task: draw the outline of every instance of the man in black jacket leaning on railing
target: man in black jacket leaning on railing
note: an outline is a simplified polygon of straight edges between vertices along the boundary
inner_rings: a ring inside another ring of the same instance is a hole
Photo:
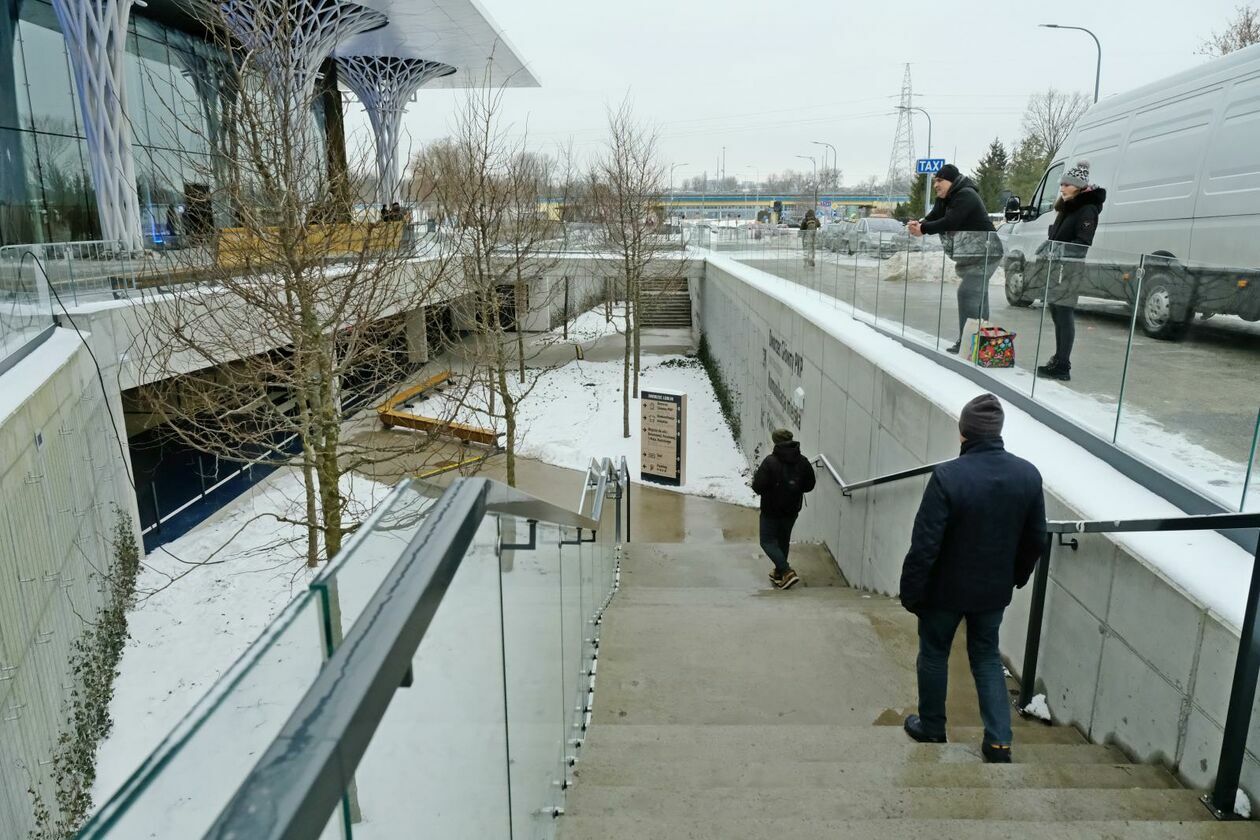
[[[969,663],[976,685],[984,731],[982,751],[987,762],[1011,761],[1010,706],[998,644],[1003,611],[1011,601],[1013,588],[1025,586],[1042,551],[1046,530],[1042,479],[1034,465],[1005,451],[1001,433],[1005,416],[999,399],[988,393],[971,400],[964,408],[959,423],[962,446],[960,457],[937,467],[928,483],[914,525],[911,547],[904,561],[900,590],[902,605],[917,616],[920,644],[917,665],[920,713],[906,718],[905,729],[915,741],[944,743],[946,739],[946,699],[950,650],[959,624],[966,620]]]

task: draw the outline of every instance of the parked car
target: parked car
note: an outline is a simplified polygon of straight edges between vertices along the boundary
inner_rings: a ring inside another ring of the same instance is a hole
[[[1130,302],[1136,309],[1137,321],[1145,333],[1156,338],[1177,339],[1195,315],[1234,314],[1248,321],[1260,320],[1260,182],[1260,122],[1253,118],[1260,91],[1260,44],[1096,103],[1083,115],[1052,161],[1026,205],[1014,196],[1005,217],[1013,223],[1004,260],[1007,299],[1012,305],[1027,306],[1040,297],[1037,277],[1062,172],[1082,159],[1091,162],[1091,180],[1108,190],[1094,243],[1084,260],[1082,295]]]
[[[826,226],[822,233],[821,245],[827,250],[834,253],[846,249],[848,235],[855,223],[845,220],[840,220]]]
[[[876,254],[882,257],[906,249],[909,243],[909,237],[902,223],[890,217],[867,217],[859,220],[850,228],[845,245],[845,251],[851,255],[855,253],[866,254]]]

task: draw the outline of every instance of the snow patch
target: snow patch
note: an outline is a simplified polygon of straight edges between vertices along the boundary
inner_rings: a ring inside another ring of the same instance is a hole
[[[518,419],[518,455],[569,469],[586,470],[592,457],[625,458],[633,476],[639,474],[641,436],[638,399],[632,400],[630,412],[630,437],[623,437],[622,362],[576,362],[539,372],[530,392],[520,404]],[[678,355],[642,356],[641,389],[677,390],[688,394],[686,483],[681,487],[656,487],[753,507],[758,502],[750,487],[751,473],[722,415],[708,375],[697,360]],[[503,420],[484,410],[485,400],[472,393],[466,382],[456,381],[450,387],[406,408],[410,412],[504,432]],[[588,320],[589,312],[578,320],[581,328],[593,331],[603,324],[603,314]]]
[[[93,801],[98,807],[105,802],[230,667],[323,567],[308,570],[304,558],[305,529],[276,517],[300,518],[305,501],[300,470],[281,468],[185,535],[145,557],[137,585],[140,601],[128,615],[129,638],[120,665],[110,709],[114,726],[98,752]],[[348,474],[342,478],[342,490],[351,499],[347,518],[360,519],[390,493],[390,487]]]
[[[1250,799],[1240,788],[1236,793],[1236,797],[1234,807],[1234,813],[1244,819],[1250,819],[1252,814],[1252,805]]]
[[[1024,713],[1032,716],[1046,722],[1052,722],[1052,717],[1045,694],[1038,694],[1032,698],[1031,702],[1023,709]]]

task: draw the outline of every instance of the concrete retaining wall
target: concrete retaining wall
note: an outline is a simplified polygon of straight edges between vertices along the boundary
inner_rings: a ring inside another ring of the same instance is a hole
[[[1076,725],[1094,741],[1115,743],[1138,758],[1165,763],[1194,787],[1208,787],[1214,776],[1240,632],[1172,584],[1143,559],[1103,535],[1080,536],[1080,550],[1057,549],[1052,563],[1038,679],[1058,720]],[[692,288],[699,325],[738,404],[742,428],[740,445],[752,466],[767,453],[772,428],[792,428],[806,453],[824,452],[848,482],[956,456],[959,443],[956,417],[796,311],[728,270],[709,263],[704,280]],[[825,542],[854,586],[894,595],[925,477],[843,496],[822,471],[798,524],[797,539]],[[1003,626],[1002,649],[1017,674],[1023,659],[1030,587],[1017,593]],[[1255,712],[1243,782],[1254,798],[1260,791],[1260,713]],[[1049,519],[1083,519],[1067,500],[1047,494]]]
[[[0,629],[0,821],[7,837],[25,837],[33,827],[31,785],[39,787],[47,801],[52,802],[52,785],[45,783],[57,738],[66,725],[66,704],[75,681],[68,668],[73,645],[103,603],[101,572],[111,568],[114,554],[111,543],[116,508],[121,509],[139,533],[134,500],[99,381],[88,353],[74,332],[59,330],[28,358],[0,378],[0,452]],[[114,404],[115,418],[121,418],[121,405]]]

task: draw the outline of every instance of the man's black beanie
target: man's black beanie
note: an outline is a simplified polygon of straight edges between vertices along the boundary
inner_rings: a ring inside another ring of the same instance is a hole
[[[959,431],[966,440],[976,440],[1001,437],[1004,421],[1004,411],[998,398],[989,392],[974,398],[963,407],[959,422]]]
[[[952,183],[957,181],[961,174],[957,167],[952,164],[944,164],[936,174],[936,178],[947,181]]]

